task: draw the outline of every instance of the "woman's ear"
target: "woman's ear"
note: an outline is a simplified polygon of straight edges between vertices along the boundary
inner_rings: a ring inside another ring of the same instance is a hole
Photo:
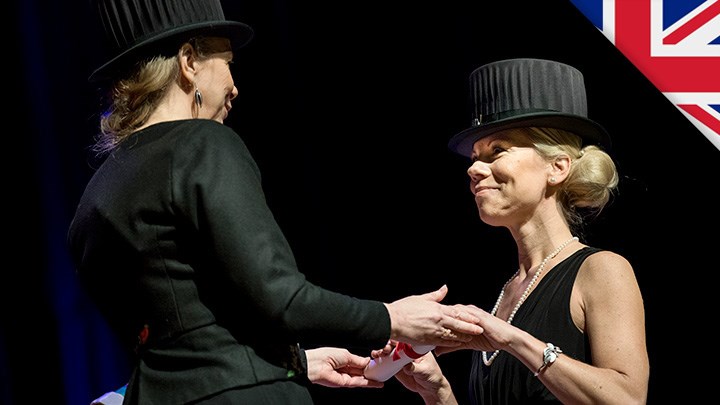
[[[178,59],[180,71],[180,76],[184,86],[186,84],[191,86],[195,81],[196,66],[197,60],[195,50],[189,43],[183,44],[178,52]]]
[[[571,159],[566,155],[560,155],[555,158],[550,164],[550,168],[548,182],[553,185],[563,182],[569,174],[571,163]]]

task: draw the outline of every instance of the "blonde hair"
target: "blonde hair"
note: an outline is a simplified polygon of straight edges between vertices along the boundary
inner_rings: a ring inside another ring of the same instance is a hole
[[[129,73],[114,82],[108,93],[110,98],[109,106],[100,118],[100,132],[93,147],[94,151],[99,154],[104,154],[113,150],[139,128],[144,125],[163,99],[171,85],[179,79],[180,70],[178,56],[163,56],[159,55],[141,61],[135,65]],[[187,42],[196,54],[199,60],[205,59],[209,54],[225,50],[211,37],[199,37],[191,39]]]
[[[561,129],[532,127],[520,129],[526,133],[539,155],[550,161],[561,155],[566,155],[570,157],[571,161],[570,171],[565,181],[559,185],[560,189],[557,194],[558,204],[565,219],[570,227],[578,231],[582,227],[584,218],[588,216],[596,216],[601,212],[617,189],[619,178],[617,168],[612,158],[598,146],[592,145],[582,146],[581,138],[570,132]]]

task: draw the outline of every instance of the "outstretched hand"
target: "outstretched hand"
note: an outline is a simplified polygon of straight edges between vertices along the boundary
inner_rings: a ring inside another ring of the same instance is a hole
[[[379,388],[384,386],[385,383],[366,379],[363,374],[365,368],[370,361],[370,357],[362,357],[354,354],[343,348],[325,347],[320,348],[305,350],[307,360],[308,378],[312,383],[328,387],[358,387]]]
[[[454,347],[470,341],[473,337],[483,333],[483,329],[478,325],[479,319],[463,305],[444,305],[439,303],[447,296],[448,287],[444,285],[439,289],[425,294],[409,296],[398,300],[386,305],[391,318],[391,339],[411,344],[417,344]]]

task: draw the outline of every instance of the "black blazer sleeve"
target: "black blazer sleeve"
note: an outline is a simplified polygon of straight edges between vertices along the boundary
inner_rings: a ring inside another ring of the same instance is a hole
[[[390,335],[390,318],[382,302],[359,299],[327,290],[309,282],[298,269],[291,249],[267,205],[262,188],[260,174],[256,164],[241,138],[229,127],[210,121],[199,121],[197,129],[190,135],[177,138],[176,152],[172,159],[172,208],[188,220],[183,226],[193,227],[198,239],[192,242],[201,246],[208,263],[202,270],[223,281],[215,287],[229,292],[231,299],[219,302],[227,319],[242,318],[241,314],[248,312],[258,314],[249,321],[238,322],[239,327],[268,332],[266,338],[280,335],[329,345],[359,345],[371,348],[383,347]],[[253,311],[244,311],[248,306]]]

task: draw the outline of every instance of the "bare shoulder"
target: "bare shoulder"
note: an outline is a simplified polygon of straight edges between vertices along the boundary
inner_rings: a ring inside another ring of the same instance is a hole
[[[611,251],[603,250],[588,256],[580,267],[573,290],[573,319],[581,330],[597,330],[599,325],[601,330],[613,330],[617,336],[621,336],[620,330],[626,327],[632,329],[631,325],[643,326],[644,318],[643,298],[633,268],[627,259],[620,255]]]
[[[602,250],[587,257],[581,266],[577,279],[578,285],[584,293],[610,293],[624,290],[628,288],[637,289],[637,282],[633,268],[630,262],[623,256],[614,252],[606,250]]]

